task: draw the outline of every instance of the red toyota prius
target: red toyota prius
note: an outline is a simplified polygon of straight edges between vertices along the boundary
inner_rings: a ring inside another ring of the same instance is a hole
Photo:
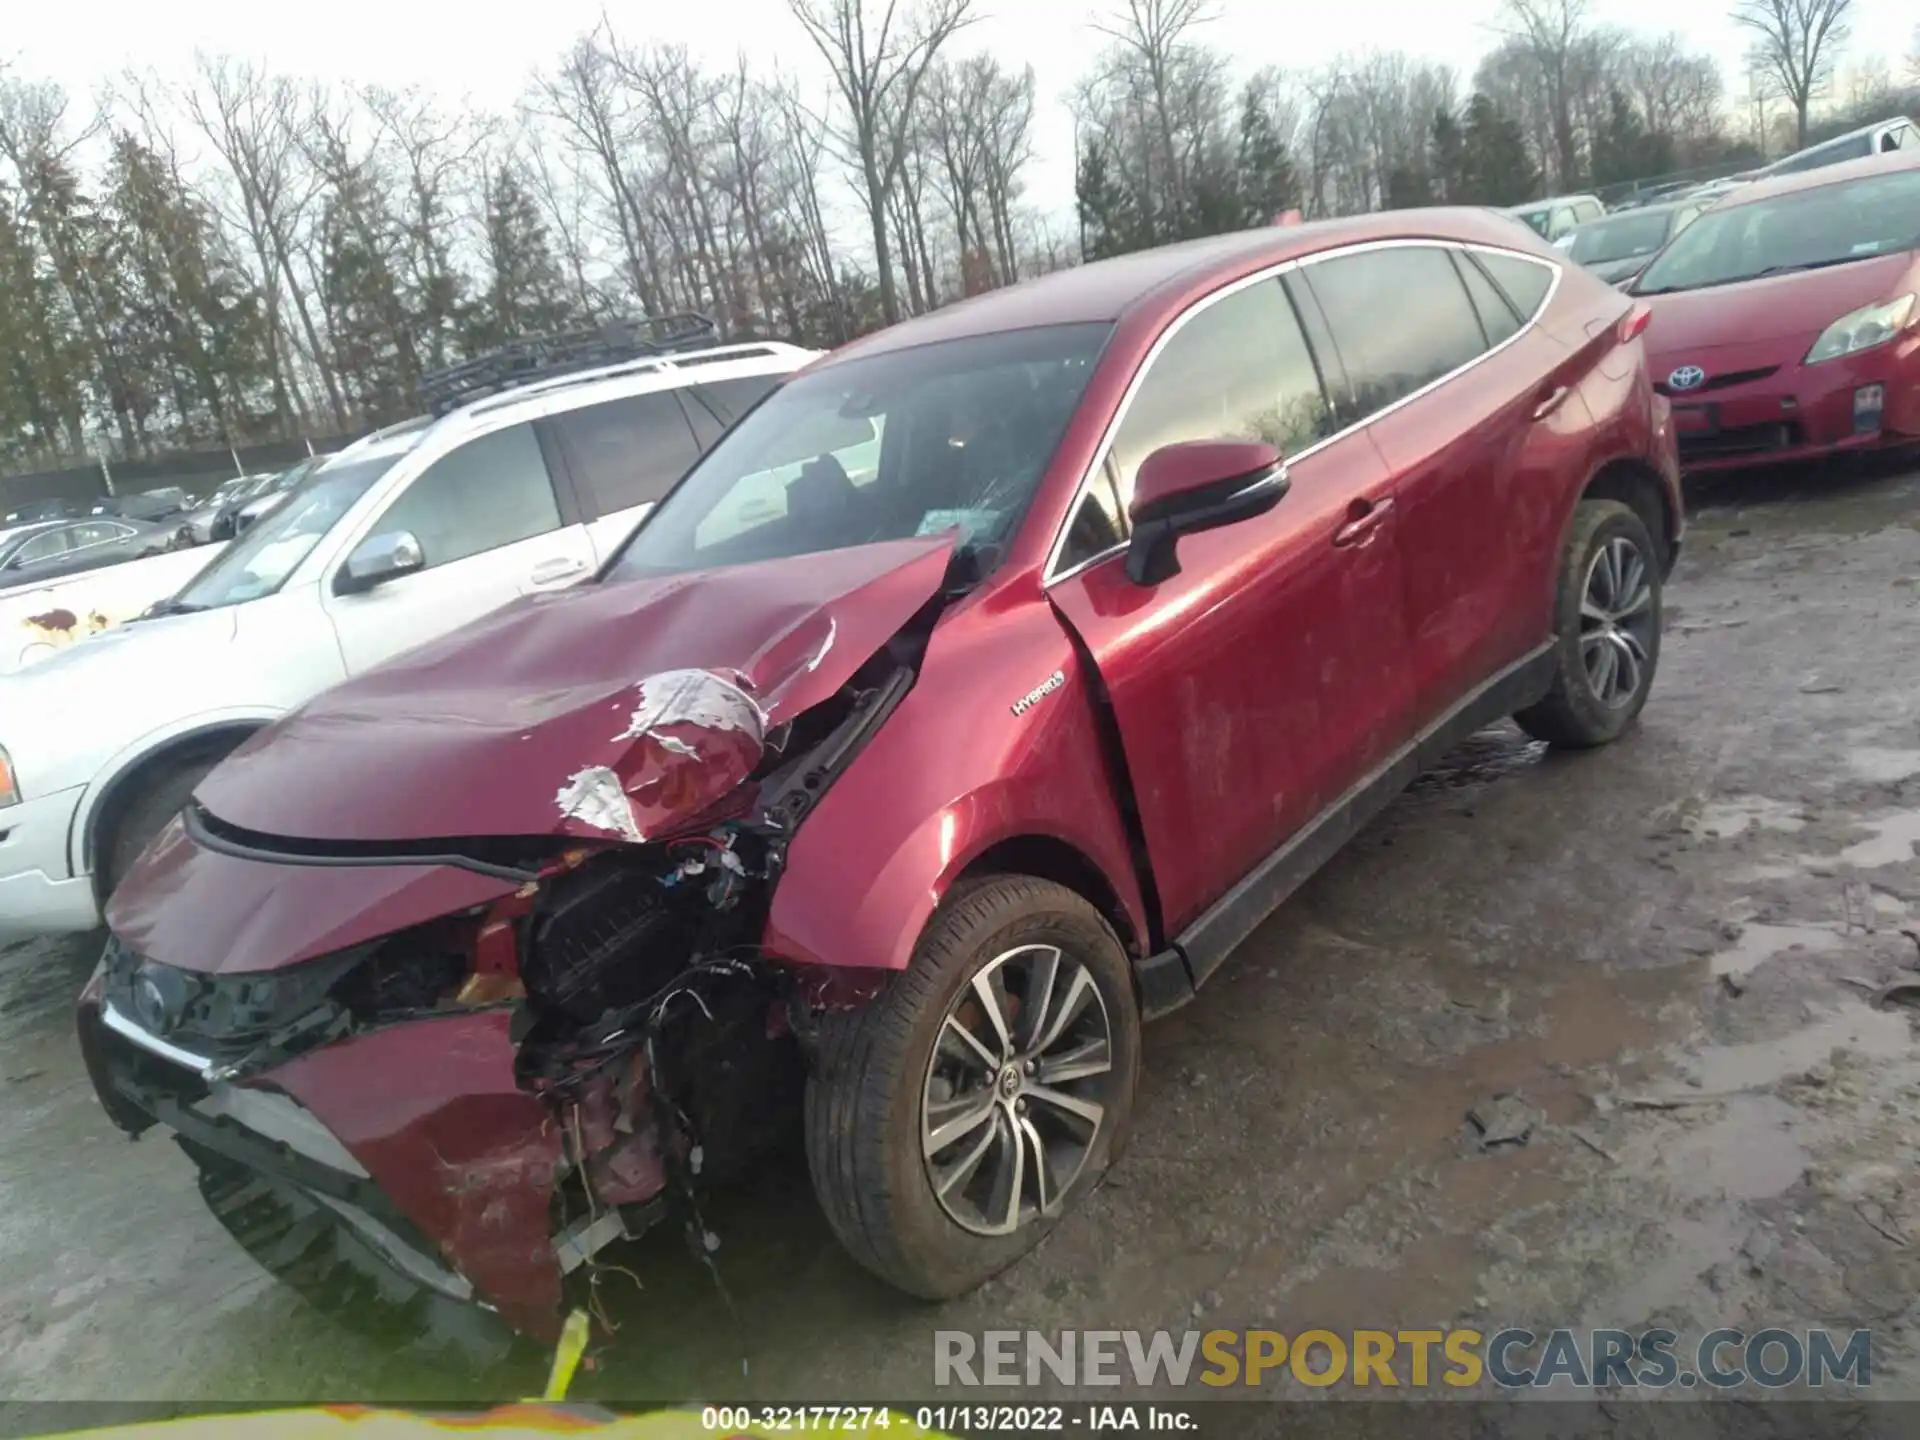
[[[1732,193],[1672,241],[1630,288],[1653,312],[1645,339],[1657,389],[1671,399],[1683,467],[1701,471],[1920,444],[1920,153],[1903,151],[1757,183]]]

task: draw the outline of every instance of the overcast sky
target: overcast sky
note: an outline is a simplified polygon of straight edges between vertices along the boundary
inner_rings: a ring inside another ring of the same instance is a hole
[[[783,0],[709,0],[672,4],[590,0],[541,0],[529,5],[447,0],[164,0],[14,0],[0,32],[0,50],[29,74],[58,80],[80,96],[130,65],[176,75],[188,73],[196,47],[228,51],[294,74],[422,88],[501,110],[521,94],[531,69],[546,64],[607,11],[624,37],[683,43],[716,63],[730,63],[736,52],[823,84],[824,72]],[[1263,63],[1310,69],[1344,51],[1396,49],[1454,65],[1465,77],[1494,39],[1498,0],[1219,0],[1206,36],[1250,69]],[[977,0],[987,17],[959,37],[955,53],[988,48],[1012,65],[1033,64],[1039,85],[1038,160],[1030,176],[1030,198],[1049,214],[1071,209],[1072,131],[1062,98],[1102,44],[1088,22],[1107,7],[1095,0]],[[1731,97],[1743,93],[1745,41],[1719,0],[1592,0],[1593,19],[1653,33],[1674,30],[1721,61]],[[1857,0],[1849,61],[1880,54],[1898,74],[1920,12],[1913,0]]]

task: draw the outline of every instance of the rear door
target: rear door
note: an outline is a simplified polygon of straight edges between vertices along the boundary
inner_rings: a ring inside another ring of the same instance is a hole
[[[1398,522],[1389,473],[1362,429],[1342,434],[1300,317],[1278,279],[1262,278],[1188,313],[1136,383],[1052,566],[1051,600],[1092,656],[1115,713],[1166,926],[1176,933],[1391,753],[1406,734],[1408,698]],[[1125,512],[1138,466],[1154,449],[1180,440],[1266,439],[1290,456],[1291,490],[1268,515],[1179,540],[1180,573],[1152,588],[1133,584],[1124,573]]]
[[[544,422],[554,436],[572,481],[597,564],[609,557],[651,507],[690,468],[703,449],[678,392],[669,390],[625,397],[561,413]]]
[[[425,567],[361,593],[336,594],[331,584],[323,585],[323,597],[348,673],[355,673],[485,615],[517,596],[571,585],[592,572],[595,556],[583,524],[563,522],[559,500],[539,440],[530,424],[520,423],[469,441],[436,460],[418,475],[355,537],[354,545],[403,531],[417,538]]]
[[[1538,283],[1525,287],[1534,309],[1516,309],[1470,253],[1430,243],[1367,249],[1307,264],[1300,272],[1321,306],[1353,388],[1355,406],[1392,475],[1401,528],[1404,598],[1417,726],[1425,727],[1537,641],[1538,607],[1525,606],[1516,594],[1526,556],[1557,517],[1558,490],[1550,481],[1566,461],[1554,437],[1562,425],[1578,425],[1581,409],[1554,377],[1567,352],[1529,322],[1553,283],[1552,267],[1514,257]]]

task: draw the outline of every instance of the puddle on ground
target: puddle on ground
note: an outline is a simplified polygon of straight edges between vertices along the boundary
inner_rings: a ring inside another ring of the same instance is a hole
[[[1756,1094],[1732,1097],[1716,1117],[1660,1144],[1660,1166],[1675,1195],[1691,1198],[1723,1197],[1738,1201],[1766,1199],[1786,1192],[1802,1177],[1810,1158],[1793,1134],[1794,1108],[1772,1095]]]
[[[1757,796],[1748,796],[1707,803],[1687,825],[1697,835],[1715,839],[1732,839],[1752,828],[1789,834],[1804,828],[1805,821],[1797,805]]]
[[[1908,1011],[1876,1011],[1862,1002],[1849,1002],[1828,1016],[1804,1028],[1773,1039],[1742,1044],[1706,1047],[1680,1060],[1680,1069],[1707,1094],[1724,1094],[1760,1090],[1827,1060],[1834,1048],[1850,1049],[1870,1058],[1889,1059],[1911,1053],[1915,1047]]]
[[[1743,977],[1774,956],[1794,951],[1823,953],[1836,949],[1841,938],[1830,929],[1811,925],[1748,923],[1743,927],[1737,943],[1730,948],[1713,955],[1709,961],[1713,976]]]
[[[1888,749],[1872,747],[1864,747],[1847,752],[1847,764],[1860,779],[1891,785],[1920,773],[1920,750]]]
[[[1447,753],[1434,767],[1417,778],[1411,788],[1414,792],[1459,789],[1486,784],[1538,763],[1550,748],[1543,742],[1534,740],[1512,727],[1502,726],[1475,733]]]
[[[1856,827],[1874,832],[1875,838],[1855,844],[1842,851],[1839,858],[1842,863],[1859,868],[1871,868],[1908,862],[1914,859],[1916,845],[1920,845],[1920,811],[1907,811],[1876,821],[1855,821]]]

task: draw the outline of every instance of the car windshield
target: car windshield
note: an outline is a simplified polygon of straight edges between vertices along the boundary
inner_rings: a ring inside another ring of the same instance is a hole
[[[1901,170],[1705,212],[1645,269],[1635,290],[1642,294],[1697,289],[1756,278],[1763,275],[1867,259],[1909,249],[1920,243],[1920,170]]]
[[[1043,327],[943,342],[835,365],[799,377],[777,390],[727,434],[641,524],[607,574],[612,580],[769,560],[954,530],[979,573],[988,570],[1019,523],[1077,405],[1112,326],[1102,323]]]
[[[284,503],[246,532],[164,607],[175,612],[214,608],[247,602],[276,592],[362,495],[400,458],[398,453],[390,452],[349,460],[318,471]]]
[[[1571,252],[1573,260],[1585,264],[1603,264],[1655,253],[1665,241],[1672,219],[1671,212],[1647,213],[1631,213],[1583,226],[1574,236]]]

